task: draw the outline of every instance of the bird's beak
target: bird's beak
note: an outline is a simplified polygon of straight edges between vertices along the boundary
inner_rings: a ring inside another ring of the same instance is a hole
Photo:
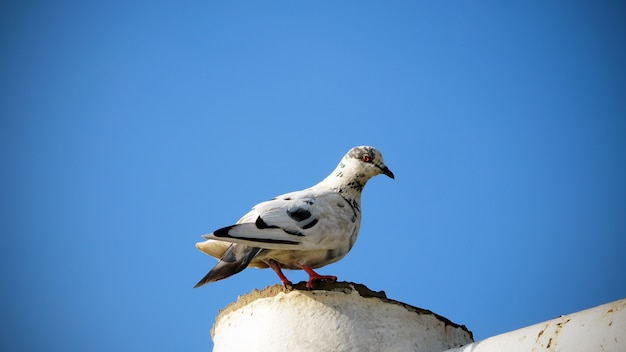
[[[387,166],[383,165],[384,166],[380,169],[383,171],[383,174],[393,179],[395,179],[395,177],[393,173]]]

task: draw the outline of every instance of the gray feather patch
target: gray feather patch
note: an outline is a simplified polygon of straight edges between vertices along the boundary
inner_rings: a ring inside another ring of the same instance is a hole
[[[294,209],[288,209],[287,212],[288,216],[294,220],[298,222],[304,221],[305,220],[311,217],[311,212],[303,208],[296,208]]]

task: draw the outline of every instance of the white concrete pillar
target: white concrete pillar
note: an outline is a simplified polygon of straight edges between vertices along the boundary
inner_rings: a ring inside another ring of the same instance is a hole
[[[458,325],[432,312],[386,298],[384,292],[374,292],[359,284],[341,283],[316,283],[316,289],[310,291],[297,286],[291,292],[278,285],[268,287],[260,291],[256,290],[239,298],[219,313],[211,333],[214,341],[214,352],[251,351],[293,352],[354,351],[441,351],[473,342],[472,335],[464,326]]]
[[[590,352],[594,351],[613,352],[626,352],[626,299],[623,299],[571,314],[513,331],[502,334],[458,348],[452,349],[446,352],[496,352],[505,351],[509,352],[548,351]]]

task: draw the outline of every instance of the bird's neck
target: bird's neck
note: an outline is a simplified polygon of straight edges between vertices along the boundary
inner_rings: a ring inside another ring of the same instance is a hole
[[[346,172],[345,164],[341,162],[332,173],[325,178],[319,185],[334,190],[345,198],[350,202],[359,205],[360,203],[361,193],[368,179],[362,172]]]

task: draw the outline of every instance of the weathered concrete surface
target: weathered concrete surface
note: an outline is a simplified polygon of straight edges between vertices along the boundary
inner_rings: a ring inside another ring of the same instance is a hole
[[[595,307],[507,333],[502,334],[458,348],[452,349],[446,352],[498,352],[502,351],[513,352],[544,351],[577,351],[586,352],[590,351],[621,352],[626,351],[626,299],[616,301]]]
[[[458,325],[432,312],[386,298],[385,292],[374,292],[359,284],[341,283],[318,283],[314,290],[305,290],[302,284],[296,285],[293,290],[288,290],[279,285],[271,286],[260,291],[256,290],[243,296],[220,312],[212,331],[215,352],[230,351],[316,351],[440,351],[472,343],[472,334],[464,326]]]

